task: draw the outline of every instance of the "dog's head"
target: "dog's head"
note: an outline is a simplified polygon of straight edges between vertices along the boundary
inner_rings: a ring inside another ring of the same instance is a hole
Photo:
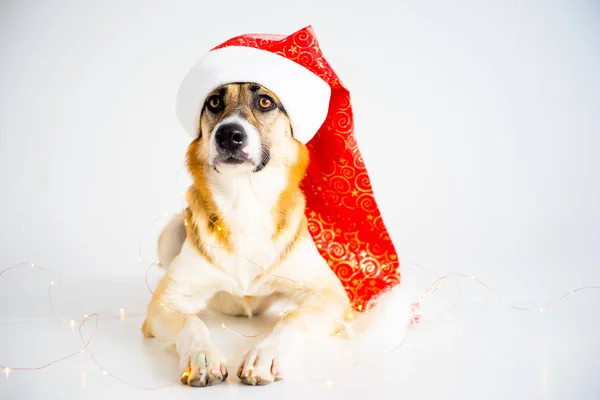
[[[294,139],[290,121],[283,105],[275,93],[260,85],[253,83],[230,83],[217,88],[206,97],[200,116],[198,139],[193,141],[188,152],[188,161],[194,165],[208,166],[218,173],[258,172],[270,166],[291,166],[297,163],[299,159],[306,158],[306,147]]]

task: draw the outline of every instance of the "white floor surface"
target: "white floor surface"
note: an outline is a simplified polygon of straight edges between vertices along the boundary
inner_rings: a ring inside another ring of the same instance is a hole
[[[600,353],[598,343],[600,335],[600,292],[592,290],[579,292],[541,312],[521,312],[511,309],[489,295],[485,301],[470,301],[468,291],[485,293],[472,282],[462,283],[466,289],[456,307],[448,314],[426,313],[422,325],[409,332],[405,344],[389,355],[356,365],[346,374],[347,367],[359,360],[379,355],[382,349],[371,346],[360,350],[336,338],[304,353],[306,357],[298,361],[301,372],[268,386],[250,387],[242,385],[234,375],[243,353],[256,340],[240,337],[224,331],[215,317],[207,318],[215,344],[228,356],[230,376],[226,383],[210,388],[191,388],[175,383],[159,390],[142,390],[129,384],[153,388],[166,385],[178,378],[178,362],[173,352],[154,339],[145,339],[140,332],[144,309],[149,296],[141,275],[115,282],[71,282],[64,280],[53,288],[54,308],[68,318],[81,318],[84,314],[99,313],[98,330],[89,348],[108,375],[91,360],[89,353],[80,354],[39,371],[10,371],[0,376],[0,399],[192,399],[201,398],[222,399],[242,396],[247,399],[413,399],[600,399]],[[14,271],[0,277],[0,364],[12,367],[36,367],[77,351],[82,347],[76,328],[53,317],[48,303],[48,282],[36,271]],[[253,320],[228,318],[224,322],[233,329],[249,333],[259,332],[274,321],[276,313]],[[450,305],[452,295],[448,292],[436,303]],[[89,334],[95,322],[91,319],[83,329],[84,334]],[[124,320],[119,315],[121,307],[125,310]]]

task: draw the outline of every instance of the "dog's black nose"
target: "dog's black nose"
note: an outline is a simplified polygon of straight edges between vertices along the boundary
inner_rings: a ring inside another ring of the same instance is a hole
[[[245,144],[247,139],[247,135],[244,129],[241,125],[233,123],[229,123],[220,126],[217,130],[215,136],[216,142],[219,147],[225,150],[233,151],[237,151],[241,149]]]

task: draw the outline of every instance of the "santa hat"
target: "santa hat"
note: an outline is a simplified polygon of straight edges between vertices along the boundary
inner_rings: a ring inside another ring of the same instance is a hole
[[[176,113],[183,127],[195,138],[198,134],[199,115],[206,96],[220,85],[236,82],[253,82],[263,85],[277,95],[288,113],[295,138],[306,144],[310,155],[310,164],[301,186],[306,198],[306,213],[310,233],[318,249],[343,284],[354,308],[360,311],[366,309],[379,294],[399,283],[400,278],[398,258],[377,206],[368,174],[353,134],[353,117],[349,93],[322,54],[313,30],[310,26],[288,36],[251,34],[234,37],[211,50],[190,70],[181,84],[177,98]]]

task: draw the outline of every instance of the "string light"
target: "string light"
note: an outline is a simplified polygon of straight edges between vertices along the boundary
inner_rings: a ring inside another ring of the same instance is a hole
[[[99,317],[96,313],[84,314],[84,318],[79,325],[79,333],[83,346],[81,350],[41,366],[32,368],[17,368],[1,366],[8,378],[10,372],[14,370],[25,370],[30,371],[43,369],[69,358],[87,351],[91,359],[100,370],[103,376],[108,376],[130,386],[145,390],[157,390],[170,386],[184,377],[188,377],[190,373],[188,370],[175,380],[165,385],[151,388],[135,385],[109,373],[95,358],[89,346],[97,330]],[[454,283],[454,277],[463,277],[468,278],[485,287],[495,298],[513,309],[519,310],[540,312],[548,308],[549,304],[539,307],[529,308],[517,307],[502,299],[486,284],[473,275],[465,275],[451,272],[435,279],[432,283],[419,297],[417,305],[423,300],[425,296],[431,295],[438,291],[443,282],[447,280]],[[400,348],[408,338],[406,334],[396,346],[369,360],[360,360],[353,364],[341,375],[334,379],[310,379],[324,382],[329,387],[349,373],[352,368],[361,363],[370,362],[390,354]],[[310,296],[314,296],[321,300],[317,293],[313,292],[302,283],[287,277],[275,275],[262,266],[258,265],[243,254],[235,253],[239,256],[244,258],[259,269],[275,278],[289,281],[301,288],[303,293],[310,292]],[[280,322],[287,313],[280,312],[278,321],[272,326],[257,334],[247,335],[236,332],[225,325],[221,319],[221,328],[242,337],[251,338],[259,336],[272,329]],[[88,322],[91,317],[95,317],[95,327],[87,341],[83,336],[82,331],[83,325]],[[581,290],[588,289],[599,289],[600,286],[586,286],[568,292],[554,301],[559,301]],[[22,263],[0,271],[0,276],[6,272],[23,265],[28,265],[33,268],[44,270],[33,263]],[[158,261],[152,262],[146,271],[145,280],[146,285],[153,297],[154,293],[148,282],[148,273],[152,267],[159,265]],[[53,313],[63,321],[68,322],[73,328],[77,321],[60,317],[56,312],[52,304],[52,297],[50,292],[50,304]],[[161,301],[159,306],[166,307],[176,312],[186,315],[198,315],[184,313],[170,306],[166,305]],[[141,239],[138,248],[138,262],[142,263],[141,250]],[[208,311],[204,311],[199,314],[210,314],[220,319],[218,314]],[[351,321],[355,317],[353,313],[348,313],[345,317]],[[204,243],[214,249],[225,248],[208,243]],[[122,321],[125,315],[124,309],[120,309],[119,315]],[[178,213],[178,217],[183,218],[184,226],[189,226],[188,221]],[[50,283],[51,287],[60,281],[58,277]],[[82,386],[86,385],[85,372],[82,376]],[[163,212],[162,217],[175,216],[175,215]],[[258,194],[254,189],[251,178],[249,178],[251,185],[258,199]],[[182,205],[186,194],[182,191]],[[385,264],[382,269],[388,268],[392,264]],[[359,305],[357,310],[362,311],[363,306]],[[282,229],[280,233],[287,234],[287,231]],[[386,374],[384,379],[388,380],[390,376]],[[425,269],[414,263],[413,266]],[[218,231],[222,230],[221,226],[217,226]],[[357,285],[362,285],[366,278]],[[250,365],[249,371],[255,369]],[[370,309],[366,306],[365,313]],[[437,276],[439,274],[429,270]],[[337,321],[335,317],[329,316],[333,319]],[[457,304],[458,298],[453,306]],[[341,331],[336,334],[341,335]]]
[[[71,357],[76,354],[84,353],[91,342],[96,331],[98,322],[97,314],[86,314],[79,328],[79,333],[84,345],[83,349],[77,352],[37,368],[19,368],[22,370],[35,370],[42,369]],[[406,340],[406,335],[401,342],[393,348],[384,352],[380,355],[368,360],[361,360],[353,364],[341,375],[334,379],[307,379],[310,380],[324,381],[328,386],[342,379],[353,368],[360,363],[370,362],[390,354],[402,346]],[[421,300],[426,294],[430,294],[436,291],[441,286],[441,282],[446,279],[453,281],[452,275],[472,278],[468,276],[455,273],[450,273],[438,278],[420,295]],[[82,325],[92,316],[96,316],[96,328],[87,342],[83,337],[81,330]],[[110,376],[130,386],[145,390],[156,390],[167,387],[173,384],[174,382],[158,387],[149,388],[132,384],[118,377],[112,375]],[[574,293],[581,290],[594,288],[596,289],[600,288],[599,286],[588,286],[579,288],[565,294],[555,301],[561,300]],[[101,366],[90,351],[90,356],[94,362],[101,370],[104,375],[109,375],[107,371]],[[488,289],[495,298],[499,299],[495,292],[484,283],[476,279],[474,280]],[[18,368],[4,367],[5,372],[7,376],[10,371]],[[525,309],[510,305],[510,303],[503,301],[507,304],[516,309]],[[239,334],[240,336],[249,337],[254,337],[258,335],[245,335]],[[227,327],[222,322],[222,327],[232,332],[234,332]],[[543,307],[539,307],[538,311],[548,307],[548,304]],[[148,286],[147,275],[152,264],[146,273],[146,283]],[[6,270],[0,272],[1,276]],[[421,267],[416,264],[412,266]],[[251,371],[253,367],[248,368]],[[177,381],[181,380],[178,377]]]
[[[98,321],[97,314],[93,313],[89,317],[96,316],[95,327],[88,340],[85,340],[81,331],[82,326],[87,322],[87,318],[83,321],[81,323],[79,327],[79,334],[83,344],[83,346],[81,350],[67,355],[56,360],[47,363],[38,367],[14,367],[0,366],[0,368],[3,368],[8,378],[8,376],[11,371],[34,371],[41,370],[75,356],[83,352],[90,344],[93,339],[98,327]],[[0,271],[0,276],[7,271],[26,265],[30,265],[30,263],[22,263],[17,265],[10,267]],[[62,318],[57,314],[52,305],[51,296],[50,297],[50,305],[54,314],[62,320],[66,322],[66,319]],[[44,270],[43,268],[36,267],[39,269]]]
[[[473,276],[469,276],[453,273],[449,273],[435,280],[428,289],[424,291],[420,298],[422,299],[425,294],[431,294],[438,290],[441,285],[441,282],[446,279],[452,280],[451,275],[467,277],[473,280],[477,281],[485,287],[497,298],[499,297],[486,285]],[[387,355],[399,348],[403,344],[406,339],[406,336],[397,346],[390,350],[386,351],[380,356],[376,357],[369,361],[372,361],[376,359]],[[587,287],[579,288],[567,293],[557,300],[561,300],[573,293],[574,293],[580,290],[592,288],[599,288],[596,286],[591,286]],[[143,389],[151,390],[155,390],[171,385],[162,386],[158,388],[146,388],[131,384],[116,377],[115,378],[131,386]],[[347,373],[335,379],[338,380],[344,376],[356,365],[363,362],[368,362],[363,360],[351,365],[346,372]],[[41,369],[72,356],[73,354],[64,358],[34,369]],[[76,354],[84,353],[90,342],[93,336],[93,334],[87,342],[82,350]],[[103,372],[106,372],[96,360],[90,352],[90,355],[96,364],[100,367]],[[147,281],[147,275],[150,268],[158,263],[153,263],[146,273],[146,284],[148,285],[148,289],[152,292]],[[8,270],[16,267],[19,265],[5,269],[0,272],[1,275]],[[233,332],[233,331],[227,327],[223,322],[221,327]],[[82,323],[82,324],[91,316],[86,314]],[[246,337],[254,337],[259,335],[247,335],[237,334]],[[12,368],[4,367],[7,374]],[[335,380],[329,380],[317,379],[326,382],[332,382]],[[417,264],[411,263],[416,267],[423,268]],[[548,307],[548,304],[544,307],[538,308],[538,310]],[[512,306],[513,308],[522,309],[522,308]],[[164,306],[164,303],[160,302],[161,306]],[[281,317],[284,313],[279,313]],[[80,336],[81,334],[81,324],[80,326]],[[29,370],[32,368],[23,368]],[[505,301],[506,304],[511,305]],[[299,283],[297,284],[301,285],[303,284]],[[97,319],[96,321],[96,327],[97,325]],[[83,341],[83,336],[81,336]]]
[[[98,314],[84,314],[84,319],[79,326],[79,335],[84,345],[81,350],[41,366],[32,368],[21,368],[3,367],[7,377],[12,370],[25,370],[30,371],[43,369],[78,354],[83,354],[87,349],[91,358],[101,371],[104,376],[109,375],[123,383],[136,388],[146,390],[157,390],[167,387],[180,380],[181,377],[174,381],[162,386],[149,388],[133,384],[107,372],[95,358],[91,352],[89,346],[96,332],[98,325]],[[453,277],[459,277],[468,278],[483,286],[488,290],[493,297],[510,307],[517,310],[532,311],[543,311],[549,307],[549,303],[541,307],[526,308],[515,306],[505,300],[500,298],[489,286],[473,275],[467,275],[451,272],[435,279],[419,297],[418,305],[425,296],[433,294],[439,290],[443,281],[448,280],[454,283]],[[362,363],[371,362],[382,357],[386,356],[400,348],[406,342],[407,336],[406,334],[396,346],[369,360],[360,360],[349,366],[343,374],[334,379],[307,379],[312,380],[323,381],[329,387],[344,377],[357,365]],[[243,257],[266,273],[280,279],[286,279],[296,284],[305,291],[310,291],[310,294],[319,298],[318,294],[314,293],[304,286],[303,282],[298,282],[286,277],[276,275],[271,273],[267,270],[241,254],[237,255]],[[221,320],[221,327],[226,330],[239,336],[250,338],[257,337],[274,328],[281,320],[283,316],[288,313],[279,312],[279,320],[271,327],[266,329],[262,332],[252,335],[247,335],[236,332],[228,327]],[[95,317],[95,328],[87,341],[83,336],[81,328],[91,317]],[[600,286],[585,286],[566,293],[554,301],[559,301],[581,290],[590,289],[600,289]],[[25,265],[44,270],[33,263],[23,263],[5,269],[0,272],[0,276],[9,270]],[[154,261],[149,267],[146,272],[145,281],[149,291],[154,297],[154,294],[148,282],[148,273],[153,266],[159,265],[158,261]],[[69,320],[61,317],[55,312],[50,296],[50,303],[53,311],[60,319],[69,323],[72,327],[76,324],[76,320]],[[160,301],[160,305],[171,309],[176,312],[188,315],[198,315],[196,314],[187,314],[164,304]],[[352,313],[349,313],[344,317],[349,320],[353,320],[356,316]],[[219,318],[218,314],[208,311],[203,311],[199,314],[210,314]],[[61,280],[58,276],[55,281],[51,281],[50,286],[52,287]],[[120,309],[119,315],[123,321],[125,313],[124,309]],[[417,264],[409,262],[412,266],[425,269]],[[190,376],[187,370],[182,376]],[[361,311],[363,307],[359,305],[357,310]],[[253,366],[249,366],[249,371],[253,370]],[[389,267],[389,265],[385,265],[381,269]],[[187,227],[187,222],[184,218],[184,223]],[[166,212],[163,216],[169,216]],[[211,246],[215,249],[219,246]],[[429,272],[436,273],[430,269]],[[369,310],[368,306],[365,310]],[[340,331],[336,334],[340,335]],[[454,305],[459,301],[457,300]]]
[[[430,286],[420,294],[418,302],[414,303],[417,309],[412,311],[417,314],[411,318],[416,318],[417,323],[420,318],[420,311],[418,311],[421,302],[425,296],[433,294],[440,289],[444,280],[448,280],[454,283],[453,276],[466,277],[471,279],[484,286],[496,299],[500,300],[496,293],[483,282],[473,275],[469,276],[462,274],[450,272],[434,280]],[[313,379],[309,378],[308,380],[327,382],[336,382],[341,380],[355,367],[360,364],[373,362],[392,353],[402,347],[406,341],[408,336],[406,334],[397,345],[370,359],[358,361],[348,367],[345,372],[334,379],[329,379],[317,378]],[[223,328],[239,336],[249,338],[259,336],[268,330],[275,328],[273,327],[264,330],[265,331],[255,335],[245,335],[234,331],[227,327],[222,323]],[[571,294],[583,289],[600,289],[600,286],[588,286],[576,289],[560,297],[557,301],[563,299]],[[440,276],[434,271],[408,261],[408,265],[425,270],[437,276]],[[147,278],[151,265],[146,272],[146,284],[153,297],[154,293],[150,287]],[[262,269],[265,273],[269,274],[271,273],[254,263],[250,259],[246,258],[250,262]],[[512,305],[505,300],[503,302],[515,309],[524,309]],[[281,277],[291,281],[302,287],[302,282],[297,282],[285,277]],[[281,321],[284,314],[280,312],[279,314],[280,318],[275,325],[276,326]],[[344,317],[353,319],[355,314],[349,313]],[[454,308],[460,299],[458,297],[450,309]],[[211,312],[203,311],[198,314],[215,314]],[[168,307],[175,311],[181,313],[181,311]],[[218,248],[218,246],[207,245],[210,247]],[[253,367],[251,365],[248,370],[252,371]],[[362,305],[356,308],[362,309]],[[196,314],[185,314],[188,315],[198,315]],[[527,310],[534,311],[532,308]],[[389,267],[387,265],[381,268]],[[270,274],[276,277],[278,275]]]
[[[121,308],[119,313],[120,317],[120,320],[123,321],[125,320],[125,310],[122,308]]]

